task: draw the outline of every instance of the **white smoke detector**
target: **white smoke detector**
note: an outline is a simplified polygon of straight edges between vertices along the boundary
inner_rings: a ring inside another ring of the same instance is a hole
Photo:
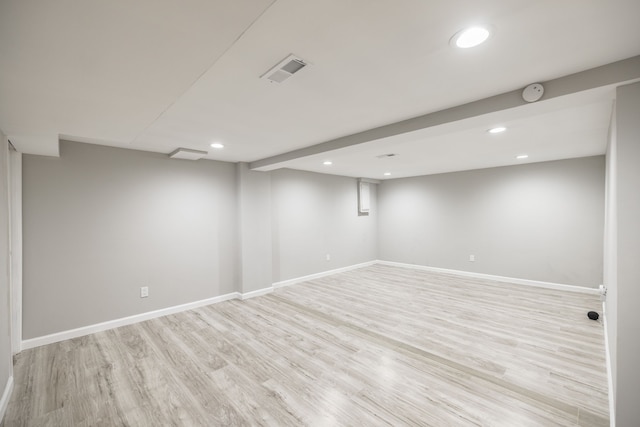
[[[528,86],[524,89],[522,95],[523,99],[527,102],[536,102],[542,97],[544,93],[544,89],[543,85],[539,83],[535,83]]]
[[[265,79],[271,82],[282,83],[303,68],[309,65],[306,61],[292,54],[291,54],[274,66],[261,76],[262,79]]]

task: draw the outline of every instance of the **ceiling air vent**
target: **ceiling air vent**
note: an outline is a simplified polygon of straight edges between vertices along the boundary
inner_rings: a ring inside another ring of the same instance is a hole
[[[302,59],[291,54],[268,71],[261,76],[262,79],[265,79],[271,82],[282,83],[294,74],[309,64]]]

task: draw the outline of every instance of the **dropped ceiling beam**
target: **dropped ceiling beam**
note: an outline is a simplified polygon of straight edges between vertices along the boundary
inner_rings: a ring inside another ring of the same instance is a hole
[[[522,88],[513,91],[439,111],[342,137],[311,146],[255,161],[249,164],[251,170],[268,171],[280,168],[287,162],[309,156],[328,152],[380,139],[394,136],[427,128],[521,106],[528,103],[521,98]],[[640,79],[640,55],[627,59],[541,83],[545,90],[544,95],[540,102],[596,88],[627,83]]]

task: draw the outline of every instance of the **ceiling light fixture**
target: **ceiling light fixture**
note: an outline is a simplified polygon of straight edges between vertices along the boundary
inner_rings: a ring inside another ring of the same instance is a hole
[[[221,143],[212,143],[210,146],[215,149],[220,149],[224,148],[224,145]]]
[[[332,161],[325,161],[324,160],[323,165],[328,166],[332,165]]]
[[[389,176],[392,174],[390,172],[386,172],[385,171],[384,176]]]
[[[463,48],[464,49],[474,47],[479,45],[487,40],[491,34],[489,30],[485,27],[476,26],[465,29],[458,32],[453,36],[451,40],[451,44],[459,48]]]
[[[492,134],[502,133],[502,132],[506,131],[507,128],[505,127],[495,127],[488,130],[488,132]]]
[[[516,159],[524,159],[528,158],[528,155],[527,154],[524,154],[516,156]]]

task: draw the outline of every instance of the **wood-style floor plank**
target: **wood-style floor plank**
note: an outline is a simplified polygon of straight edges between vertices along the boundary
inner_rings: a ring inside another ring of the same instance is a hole
[[[325,426],[352,425],[385,426],[608,426],[607,384],[602,323],[589,320],[585,313],[601,308],[598,296],[558,291],[381,265],[375,265],[276,290],[271,294],[244,301],[230,301],[21,352],[15,359],[15,388],[2,426]]]

